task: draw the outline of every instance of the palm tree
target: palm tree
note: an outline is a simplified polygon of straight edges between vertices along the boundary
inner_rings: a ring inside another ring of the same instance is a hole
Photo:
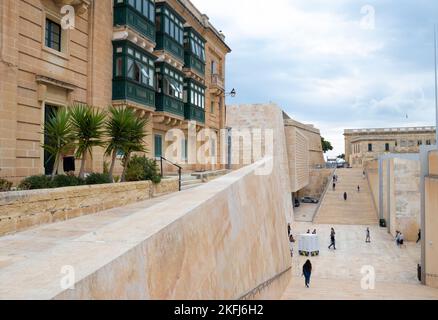
[[[147,137],[146,128],[148,121],[142,118],[138,118],[133,112],[134,116],[134,120],[129,121],[129,128],[127,138],[127,142],[125,146],[124,146],[122,150],[124,154],[123,163],[124,167],[121,179],[121,182],[125,182],[126,178],[126,173],[131,156],[133,152],[147,152],[147,148],[146,148],[144,139]]]
[[[105,155],[111,156],[111,162],[109,172],[110,178],[114,181],[113,175],[117,156],[117,152],[127,149],[127,145],[129,144],[130,128],[132,128],[136,117],[133,110],[128,108],[123,108],[109,107],[110,118],[106,122],[106,133],[109,139]]]
[[[45,142],[42,146],[50,155],[50,157],[55,159],[52,174],[52,180],[57,173],[61,163],[61,159],[62,155],[74,148],[75,135],[72,132],[72,127],[70,121],[70,113],[64,108],[60,108],[52,118],[48,120],[44,127]]]
[[[71,118],[72,128],[76,138],[76,145],[77,149],[76,153],[76,157],[81,159],[81,165],[79,175],[80,179],[85,177],[85,165],[88,154],[92,158],[92,151],[94,147],[103,146],[106,144],[103,140],[104,133],[105,113],[91,106],[84,104],[75,104],[71,109]]]

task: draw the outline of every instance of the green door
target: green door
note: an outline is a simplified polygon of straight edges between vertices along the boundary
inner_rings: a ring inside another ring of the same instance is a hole
[[[162,157],[162,147],[163,149],[162,140],[162,136],[160,135],[155,135],[154,150],[155,148],[155,157],[158,158]]]

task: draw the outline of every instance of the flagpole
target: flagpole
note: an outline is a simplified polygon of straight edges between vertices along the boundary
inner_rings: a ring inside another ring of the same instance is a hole
[[[436,25],[434,25],[434,50],[435,72],[435,97],[436,117],[436,144],[438,148],[438,80],[437,61],[437,38]]]

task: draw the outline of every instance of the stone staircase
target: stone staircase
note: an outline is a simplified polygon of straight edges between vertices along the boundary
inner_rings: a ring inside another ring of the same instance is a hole
[[[195,188],[203,184],[203,183],[202,179],[196,176],[194,176],[191,174],[183,174],[182,177],[182,191],[190,189]]]
[[[331,181],[329,188],[322,201],[320,208],[316,214],[313,222],[316,224],[365,225],[374,225],[378,224],[378,218],[367,179],[363,177],[363,171],[360,169],[340,169],[336,171],[338,179],[336,191],[333,191]],[[348,200],[345,202],[343,198],[344,192],[348,192]],[[356,191],[359,184],[361,191]]]
[[[229,170],[218,170],[216,171],[197,172],[195,173],[191,172],[187,172],[182,174],[182,191],[192,189],[198,187],[207,182],[212,180],[229,173]],[[168,176],[175,177],[175,175],[174,175],[170,175]]]

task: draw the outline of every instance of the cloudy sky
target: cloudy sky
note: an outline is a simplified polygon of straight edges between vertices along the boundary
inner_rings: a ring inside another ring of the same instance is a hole
[[[227,42],[233,50],[227,61],[227,89],[236,88],[238,97],[226,100],[228,104],[243,103],[276,102],[293,118],[301,122],[314,124],[321,129],[323,135],[334,144],[335,149],[329,156],[338,155],[344,152],[343,128],[434,125],[433,25],[438,22],[438,1],[433,0],[260,0],[191,0],[199,9],[208,15],[215,26],[227,35]]]

